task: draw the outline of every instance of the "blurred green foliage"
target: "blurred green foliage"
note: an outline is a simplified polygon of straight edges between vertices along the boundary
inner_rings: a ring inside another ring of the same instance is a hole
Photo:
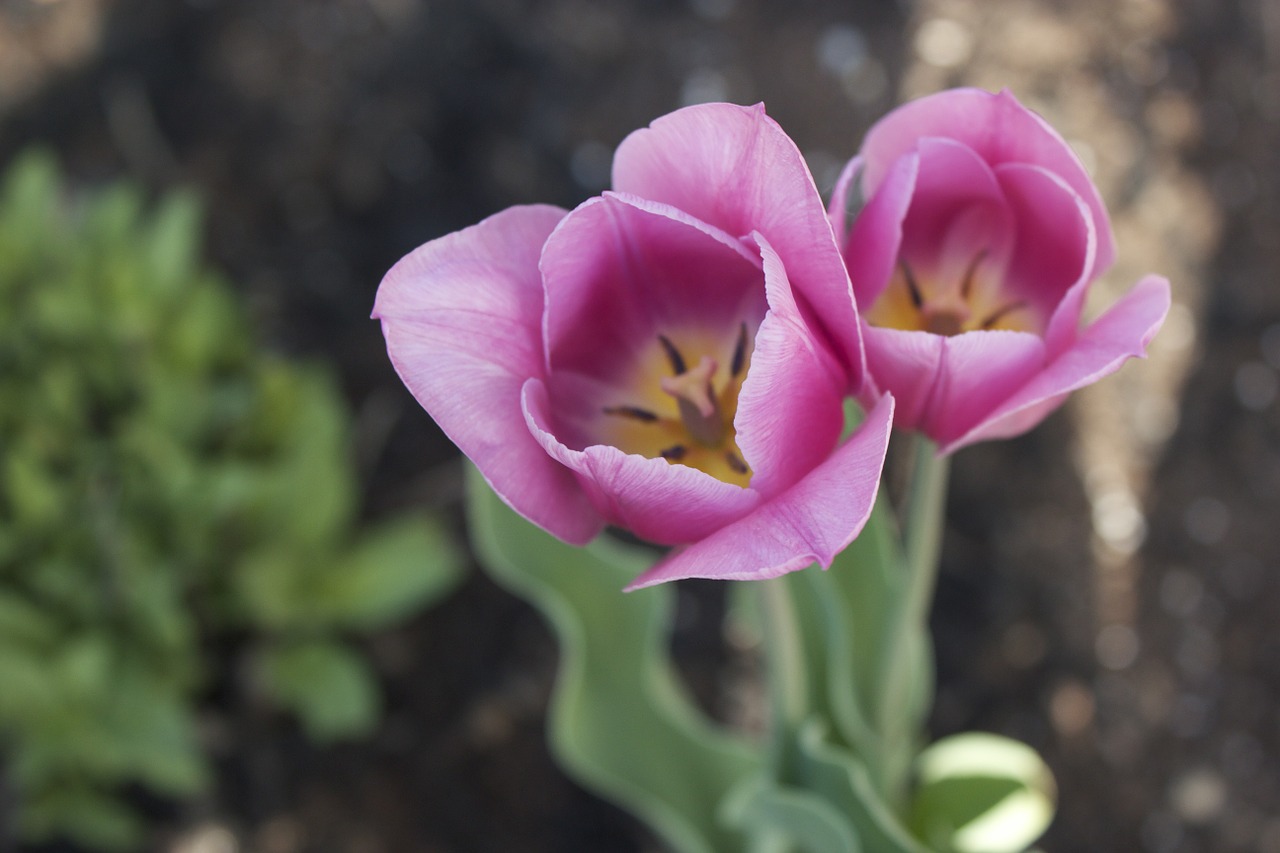
[[[69,203],[54,160],[31,152],[11,166],[0,190],[0,757],[17,800],[17,833],[27,841],[65,835],[90,848],[133,849],[145,830],[120,791],[135,784],[172,798],[195,794],[210,782],[209,764],[197,736],[196,701],[220,666],[208,653],[223,637],[248,651],[255,690],[296,715],[309,735],[323,740],[366,733],[378,719],[379,695],[370,665],[341,635],[388,625],[444,593],[456,578],[460,559],[444,530],[431,518],[406,517],[371,528],[356,525],[357,486],[346,450],[349,416],[327,373],[260,352],[233,290],[200,262],[200,206],[190,194],[173,193],[149,210],[137,188],[121,184]]]

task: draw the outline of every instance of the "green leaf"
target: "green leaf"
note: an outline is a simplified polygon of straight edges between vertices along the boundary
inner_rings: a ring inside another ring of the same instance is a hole
[[[915,833],[935,849],[957,853],[1018,853],[1031,845],[1050,825],[1055,810],[1056,788],[1051,771],[1036,752],[1028,746],[998,735],[974,732],[941,739],[920,754],[916,764],[918,787],[912,811],[912,823]]]
[[[45,646],[53,642],[59,632],[59,626],[56,619],[43,609],[32,603],[28,597],[8,590],[0,590],[0,654],[3,654],[4,641],[17,641],[27,644]]]
[[[765,778],[750,780],[729,795],[724,807],[724,818],[763,842],[782,849],[798,848],[809,853],[859,853],[862,849],[855,830],[846,818],[829,802],[816,794],[801,789],[780,786]]]
[[[454,588],[461,577],[462,557],[443,526],[433,518],[413,515],[385,523],[366,534],[349,553],[337,561],[316,586],[317,609],[335,624],[361,629],[381,627],[401,619],[438,600]]]
[[[664,646],[673,604],[671,589],[659,586],[623,595],[620,589],[653,562],[651,553],[602,539],[585,549],[560,542],[518,516],[491,492],[475,469],[469,469],[468,512],[473,543],[483,565],[504,585],[536,606],[553,626],[561,644],[561,666],[551,709],[551,745],[560,762],[579,781],[646,820],[674,849],[687,853],[742,850],[744,838],[715,819],[721,802],[736,784],[760,771],[759,759],[747,744],[713,725],[696,710],[679,687]]]
[[[783,577],[794,606],[804,650],[801,656],[810,688],[809,706],[817,717],[831,721],[830,740],[852,751],[871,774],[875,788],[892,799],[904,786],[918,735],[915,727],[900,726],[892,737],[879,727],[886,710],[877,685],[889,658],[884,648],[892,635],[892,615],[900,611],[900,600],[905,594],[902,558],[887,501],[882,492],[864,529],[848,548],[836,555],[828,571],[813,567]],[[929,646],[923,632],[914,632],[907,639],[916,646],[910,659],[917,661],[910,676],[915,686],[933,677],[927,662]],[[921,710],[914,705],[896,711],[918,720]],[[923,686],[912,701],[919,704],[929,693]]]
[[[911,835],[875,786],[864,762],[847,749],[830,741],[827,726],[820,718],[813,718],[799,730],[795,746],[796,776],[793,782],[822,796],[847,818],[854,827],[865,849],[879,853],[929,853]]]
[[[139,850],[143,834],[143,823],[132,810],[114,797],[87,787],[63,787],[46,791],[28,798],[19,814],[19,828],[26,839],[36,841],[50,840],[57,836],[65,836],[91,849],[110,851]]]
[[[201,225],[201,211],[198,199],[192,192],[177,191],[170,194],[163,199],[152,217],[146,238],[145,247],[152,285],[159,291],[156,295],[169,296],[180,290],[196,276],[198,271]]]
[[[42,656],[35,656],[29,649],[19,646],[0,643],[0,684],[5,686],[0,692],[0,724],[21,723],[38,719],[59,707],[59,695],[49,676],[49,662]]]
[[[302,370],[291,366],[286,370],[278,371],[276,381],[288,382],[292,386],[284,396],[290,407],[284,415],[285,423],[280,431],[286,450],[272,484],[276,487],[271,511],[291,540],[314,545],[332,544],[337,533],[348,528],[353,517],[355,486],[346,444],[348,419],[340,397],[330,377],[314,370]]]
[[[110,684],[115,654],[110,637],[97,633],[84,633],[65,642],[52,668],[51,674],[68,700],[77,703],[92,703],[99,700],[107,691]]]
[[[164,679],[163,675],[143,668],[138,661],[125,661],[116,678],[116,691],[102,710],[102,737],[107,738],[116,752],[122,778],[139,780],[154,790],[170,796],[195,794],[207,786],[210,776],[199,748],[192,711],[187,704],[183,682]]]
[[[58,483],[47,469],[37,452],[29,446],[12,446],[6,450],[4,470],[4,486],[14,519],[20,525],[38,529],[59,520],[66,508],[66,498]]]
[[[339,643],[315,639],[268,647],[262,651],[258,663],[264,688],[275,701],[298,715],[309,735],[318,742],[366,735],[376,724],[380,711],[380,695],[374,678],[363,658]]]
[[[48,150],[32,149],[21,155],[9,168],[0,197],[0,234],[4,234],[5,244],[25,253],[39,251],[55,232],[51,226],[55,217],[59,188],[59,172],[55,158]],[[6,286],[14,279],[0,275],[0,292],[5,292]]]

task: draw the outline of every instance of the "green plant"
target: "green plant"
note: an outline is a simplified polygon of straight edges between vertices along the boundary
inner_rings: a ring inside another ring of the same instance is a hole
[[[202,651],[212,636],[246,637],[259,687],[280,706],[296,713],[309,734],[320,739],[357,735],[377,721],[379,697],[369,665],[342,638],[343,632],[373,629],[405,616],[447,591],[457,574],[458,554],[436,520],[416,514],[364,529],[355,522],[357,486],[346,452],[348,415],[327,373],[260,352],[232,290],[199,262],[200,207],[189,193],[172,193],[149,212],[138,189],[122,183],[69,204],[50,156],[31,152],[14,163],[0,188],[0,720],[0,753],[18,801],[17,832],[27,840],[66,835],[87,846],[121,849],[138,845],[144,827],[119,792],[125,784],[140,784],[167,797],[193,794],[209,782],[209,770],[194,728],[195,703],[212,670]]]

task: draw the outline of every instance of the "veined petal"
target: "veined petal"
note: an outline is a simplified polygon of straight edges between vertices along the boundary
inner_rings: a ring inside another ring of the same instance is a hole
[[[915,188],[919,165],[919,154],[912,152],[896,160],[879,189],[866,202],[847,232],[844,224],[847,213],[848,195],[858,160],[851,161],[837,184],[830,207],[830,215],[837,235],[845,235],[841,248],[859,309],[864,311],[870,307],[891,279],[902,242],[903,225]]]
[[[548,454],[576,473],[583,490],[589,494],[597,511],[610,522],[629,529],[639,537],[660,544],[675,544],[697,540],[745,515],[760,501],[757,492],[721,481],[697,469],[624,452],[609,445],[591,445],[580,451],[568,447],[557,438],[546,386],[540,379],[530,379],[523,388],[523,412],[528,428]]]
[[[829,566],[833,557],[851,543],[867,521],[875,501],[888,442],[893,411],[892,397],[881,400],[850,439],[816,468],[784,492],[760,504],[754,511],[686,548],[678,550],[639,577],[627,588],[633,590],[676,579],[705,578],[732,580],[753,580],[769,578],[804,568],[814,562]]]
[[[942,357],[943,337],[920,331],[912,331],[864,325],[864,333],[867,344],[868,372],[874,382],[860,398],[865,403],[875,402],[887,391],[892,392],[895,400],[895,425],[904,429],[923,429]]]
[[[1046,360],[1044,341],[1038,336],[1024,331],[984,330],[944,338],[937,378],[922,430],[941,445],[968,431],[1045,366]]]
[[[1086,204],[1063,180],[1038,166],[1022,164],[1004,164],[996,172],[1013,214],[1017,230],[1017,247],[1007,270],[1007,290],[1029,304],[1039,315],[1047,318],[1045,337],[1051,359],[1064,350],[1076,337],[1084,301],[1090,285],[1096,247],[1096,232]]]
[[[1162,324],[1170,306],[1170,289],[1167,279],[1155,275],[1145,277],[1093,324],[1086,328],[1072,347],[1052,361],[1045,369],[1012,394],[982,421],[940,447],[940,452],[947,453],[976,442],[1019,434],[1035,425],[1055,408],[1072,392],[1116,371],[1123,362],[1133,357],[1144,357],[1147,346]]]
[[[757,332],[750,370],[742,387],[735,424],[737,443],[752,471],[751,488],[766,497],[786,489],[823,460],[837,444],[843,427],[843,373],[821,338],[817,337],[796,303],[784,264],[765,238],[757,232],[754,236],[762,254],[769,309]]]
[[[1001,265],[1011,250],[1013,226],[1003,192],[991,168],[970,148],[952,139],[921,139],[917,147],[919,166],[903,228],[900,255],[916,264],[918,270],[964,269],[980,251],[990,259]]]
[[[875,125],[868,134],[862,152],[866,162],[865,191],[871,194],[885,178],[892,163],[923,137],[948,137],[968,146],[993,167],[1010,161],[1039,165],[1062,178],[1088,206],[1096,228],[1098,245],[1089,278],[1097,278],[1114,260],[1114,244],[1107,213],[1097,190],[1078,158],[1062,137],[1040,117],[1020,104],[1007,89],[995,94],[979,89],[955,89],[920,98],[896,109]]]
[[[862,170],[862,158],[856,155],[846,163],[836,181],[827,209],[828,218],[832,226],[838,249],[844,253],[852,225],[851,217],[856,220],[859,211],[854,206],[858,208],[865,206],[866,199],[862,197],[861,189],[858,185]]]
[[[629,135],[617,149],[613,166],[614,189],[670,204],[732,235],[743,237],[756,230],[767,237],[786,266],[793,285],[812,310],[855,387],[861,384],[863,360],[859,327],[850,282],[812,177],[797,147],[759,105],[750,108],[727,104],[704,104],[678,110]]]
[[[537,264],[543,243],[566,211],[548,206],[511,208],[463,230],[427,243],[403,258],[386,274],[378,290],[373,315],[380,320],[391,361],[405,385],[455,444],[472,460],[498,495],[518,512],[565,541],[582,544],[597,535],[604,523],[576,482],[573,473],[548,456],[526,428],[520,402],[521,387],[529,377],[543,376],[541,329],[543,295]]]
[[[735,330],[744,320],[754,327],[765,310],[759,259],[739,239],[668,205],[621,194],[610,193],[588,201],[566,216],[547,241],[540,263],[546,290],[545,336],[550,366],[603,377],[620,366],[634,364],[636,352],[652,343],[657,334],[683,328]]]
[[[941,444],[965,432],[1035,374],[1045,364],[1044,345],[1038,336],[1028,333],[1005,331],[976,331],[948,337],[923,332],[869,327],[867,331],[869,368],[880,391],[893,394],[897,402],[896,427],[918,430]]]

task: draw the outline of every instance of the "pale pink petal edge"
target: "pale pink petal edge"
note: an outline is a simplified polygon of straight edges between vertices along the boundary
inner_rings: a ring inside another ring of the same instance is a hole
[[[1145,357],[1148,345],[1163,323],[1171,304],[1170,284],[1163,276],[1151,275],[1141,280],[1101,317],[1082,332],[1077,342],[992,412],[990,416],[959,438],[940,447],[939,454],[949,454],[962,447],[988,439],[1010,437],[1031,428],[1046,416],[1072,392],[1114,373],[1128,358]],[[1016,424],[1017,432],[1005,428],[1012,422]]]
[[[428,242],[400,260],[384,277],[375,300],[373,318],[380,320],[392,366],[411,393],[449,438],[470,458],[497,495],[515,511],[557,537],[574,544],[585,544],[597,535],[604,526],[571,472],[546,454],[526,428],[520,407],[520,389],[527,377],[541,374],[541,283],[536,266],[542,243],[566,212],[551,206],[512,207],[465,229]],[[495,339],[492,348],[477,344],[475,338],[484,332]]]

